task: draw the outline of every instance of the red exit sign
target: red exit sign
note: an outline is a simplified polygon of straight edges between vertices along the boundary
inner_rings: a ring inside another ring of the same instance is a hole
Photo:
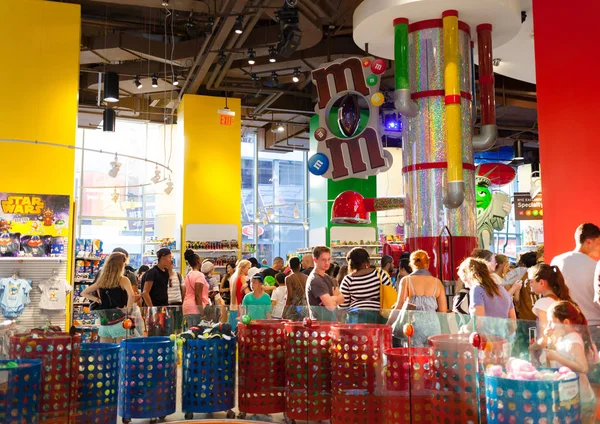
[[[225,126],[232,126],[234,117],[229,115],[221,114],[219,116],[219,121],[220,125]]]

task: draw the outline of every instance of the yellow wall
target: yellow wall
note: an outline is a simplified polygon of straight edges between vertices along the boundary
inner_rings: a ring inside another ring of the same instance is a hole
[[[183,223],[184,231],[187,224],[234,224],[240,227],[241,213],[241,103],[239,99],[228,99],[228,107],[236,113],[232,126],[228,127],[220,125],[217,110],[225,108],[225,98],[191,95],[185,95],[178,109],[178,125],[182,131],[184,139],[184,178]]]
[[[78,98],[80,30],[80,5],[27,0],[0,0],[0,57],[2,61],[0,68],[0,139],[36,140],[74,146],[76,137]],[[74,149],[7,143],[0,141],[0,155],[6,168],[0,177],[0,192],[55,194],[70,195],[73,200],[74,188]],[[69,258],[72,253],[73,241],[69,246]]]

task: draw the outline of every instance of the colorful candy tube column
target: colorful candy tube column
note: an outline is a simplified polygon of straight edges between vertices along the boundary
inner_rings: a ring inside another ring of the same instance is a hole
[[[385,419],[384,403],[385,397],[385,384],[383,380],[384,352],[391,347],[391,327],[386,325],[368,324],[334,324],[331,331],[332,349],[332,415],[331,420],[332,424],[352,423],[357,424],[382,424]]]
[[[300,322],[289,322],[285,324],[286,346],[286,414],[289,419],[315,421],[331,420],[331,346],[330,331],[331,323],[313,323],[306,325]]]
[[[450,10],[443,13],[444,61],[445,100],[446,110],[446,132],[447,170],[446,194],[443,203],[449,208],[457,208],[464,202],[464,188],[462,158],[461,133],[461,110],[458,43],[458,11]]]
[[[458,77],[458,86],[451,87],[450,100],[459,102],[446,105],[445,68],[445,52],[442,18],[410,23],[409,28],[410,64],[413,77],[410,82],[412,96],[418,105],[420,112],[415,118],[404,117],[403,149],[404,179],[407,194],[405,208],[407,240],[410,250],[425,249],[431,257],[430,272],[444,280],[456,280],[456,266],[477,246],[475,200],[475,168],[473,164],[472,133],[472,91],[470,61],[470,27],[453,16],[447,16],[454,24],[456,40],[451,43],[452,48],[458,49],[458,56],[454,55],[451,61],[454,70],[449,73],[455,84]],[[464,184],[464,202],[457,208],[446,208],[444,204],[445,181],[455,181],[458,188]],[[451,156],[454,165],[453,176],[449,174],[446,144],[449,135],[453,144]],[[439,236],[445,231],[453,237],[443,239]],[[449,110],[452,114],[452,120],[445,119]],[[453,124],[452,131],[447,126],[447,122]],[[460,181],[455,180],[462,172],[462,176]]]
[[[41,360],[0,360],[0,371],[4,378],[3,384],[0,384],[0,422],[7,424],[20,424],[25,423],[32,424],[39,423],[38,418],[40,394]]]
[[[401,115],[409,117],[415,117],[419,111],[418,105],[412,100],[410,91],[409,68],[408,19],[404,18],[398,18],[394,20],[394,55],[395,77],[395,83],[394,104],[396,109]]]
[[[77,424],[94,424],[99,423],[114,424],[117,420],[118,392],[118,373],[119,345],[110,343],[82,343],[79,361],[80,377],[78,399],[78,408],[79,412],[75,420]]]
[[[479,65],[479,78],[480,94],[481,116],[481,127],[480,134],[473,137],[473,147],[475,151],[482,151],[490,149],[494,144],[497,138],[497,132],[495,106],[494,78],[492,58],[492,24],[482,24],[477,26]]]

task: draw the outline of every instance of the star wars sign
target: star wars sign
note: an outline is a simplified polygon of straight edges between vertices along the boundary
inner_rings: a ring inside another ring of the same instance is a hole
[[[308,166],[311,173],[336,181],[351,178],[365,178],[388,170],[392,164],[392,155],[383,149],[379,129],[379,107],[384,103],[384,95],[379,90],[381,77],[386,69],[386,63],[383,59],[363,58],[345,58],[326,64],[312,72],[312,78],[318,93],[318,100],[315,111],[319,117],[319,125],[313,134],[318,143],[316,152],[309,160]]]

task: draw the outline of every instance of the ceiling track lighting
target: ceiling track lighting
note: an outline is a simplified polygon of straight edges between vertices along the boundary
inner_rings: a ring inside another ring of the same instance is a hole
[[[273,47],[269,47],[269,61],[270,63],[274,63],[277,61],[276,54],[276,49]]]
[[[275,216],[274,212],[274,208],[269,208],[271,209],[267,209],[267,215],[269,220],[272,221],[274,220]]]
[[[103,112],[103,132],[115,132],[116,120],[116,112],[112,109],[105,109]]]
[[[155,174],[151,179],[151,181],[155,184],[156,184],[160,181],[161,175],[158,165],[155,168]]]
[[[265,214],[267,213],[263,214],[263,220],[262,218],[263,225],[268,225],[269,223],[267,214]]]
[[[174,72],[172,78],[172,85],[175,86],[179,86],[179,82],[178,77],[176,72]]]
[[[277,72],[273,71],[271,75],[271,79],[273,83],[273,85],[279,85],[279,81]]]
[[[155,72],[152,77],[152,87],[154,88],[158,88],[158,76]]]
[[[292,79],[294,83],[298,83],[300,80],[300,76],[302,75],[298,68],[296,68],[293,73],[293,75]]]
[[[110,163],[111,167],[111,169],[108,174],[110,177],[114,178],[118,175],[120,168],[122,164],[119,162],[118,161],[118,157],[116,153],[115,152],[115,157],[113,162]]]
[[[142,81],[141,83],[140,76],[138,75],[136,75],[134,79],[134,85],[135,85],[137,89],[141,89],[143,86]]]
[[[236,18],[236,21],[233,27],[235,33],[239,35],[241,35],[243,32],[243,18],[241,15]]]
[[[119,101],[119,74],[112,72],[105,73],[104,86],[104,95],[103,99],[105,102],[112,103]]]
[[[171,178],[169,175],[169,179],[167,182],[167,186],[164,190],[164,193],[168,195],[170,195],[173,190],[173,181],[172,183]]]
[[[521,140],[517,140],[514,145],[514,156],[513,160],[524,160],[523,151],[523,143]]]
[[[169,0],[162,0],[162,6],[165,7],[169,7]]]
[[[294,207],[293,211],[293,215],[295,219],[299,219],[300,218],[300,214],[298,204],[295,204]]]
[[[255,65],[256,61],[255,59],[256,55],[254,50],[250,48],[249,50],[248,48],[248,64],[251,65]]]
[[[279,124],[276,129],[278,133],[283,133],[285,131],[285,127],[281,124]]]
[[[309,226],[309,225],[308,221],[304,221],[303,226],[306,231],[308,231],[310,227]]]

